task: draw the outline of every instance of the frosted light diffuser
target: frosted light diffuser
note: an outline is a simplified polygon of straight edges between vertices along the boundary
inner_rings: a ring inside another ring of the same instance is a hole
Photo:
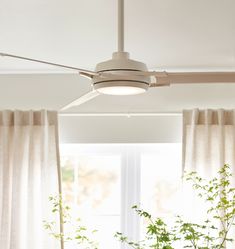
[[[146,89],[138,87],[126,86],[108,86],[110,87],[106,87],[98,88],[97,91],[103,94],[114,95],[134,95],[143,93],[147,90]]]

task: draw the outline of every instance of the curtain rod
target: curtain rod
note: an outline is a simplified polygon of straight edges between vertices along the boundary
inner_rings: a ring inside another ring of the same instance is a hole
[[[182,113],[180,112],[160,112],[142,113],[129,112],[125,113],[69,113],[61,112],[60,111],[59,116],[64,117],[167,117],[182,116]]]

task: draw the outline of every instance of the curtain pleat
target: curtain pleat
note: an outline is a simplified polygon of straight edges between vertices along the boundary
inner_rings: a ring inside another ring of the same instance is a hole
[[[183,170],[195,170],[204,172],[208,174],[213,172],[225,163],[227,163],[233,166],[235,161],[235,153],[234,149],[235,145],[235,110],[225,110],[221,109],[217,110],[203,110],[196,109],[192,110],[187,110],[183,111]]]
[[[57,242],[51,239],[43,227],[43,220],[51,220],[51,215],[50,205],[48,197],[52,195],[58,195],[60,182],[58,171],[59,170],[58,131],[57,113],[52,111],[13,111],[8,110],[0,112],[0,248],[9,249],[39,249],[58,248]]]

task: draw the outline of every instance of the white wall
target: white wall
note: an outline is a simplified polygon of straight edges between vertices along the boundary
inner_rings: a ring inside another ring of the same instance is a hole
[[[166,117],[95,117],[64,117],[59,117],[60,141],[62,143],[158,143],[181,142],[182,126],[182,117],[178,116]]]

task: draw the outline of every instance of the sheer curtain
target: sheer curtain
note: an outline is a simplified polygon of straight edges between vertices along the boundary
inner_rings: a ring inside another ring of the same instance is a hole
[[[235,164],[235,110],[225,110],[221,109],[217,110],[201,110],[196,109],[192,110],[185,110],[183,113],[183,170],[190,171],[195,170],[206,176],[210,176],[216,173],[220,167],[227,163],[234,169]]]
[[[50,249],[59,248],[44,230],[43,225],[43,220],[48,220],[50,217],[50,207],[48,199],[50,195],[58,194],[60,187],[59,158],[58,139],[57,112],[48,111],[1,111],[0,114],[0,248],[7,249]]]
[[[216,175],[218,171],[225,163],[229,164],[234,174],[235,174],[235,110],[225,110],[221,109],[217,110],[201,110],[196,109],[192,110],[185,110],[183,113],[183,171],[191,172],[192,171],[196,171],[205,178],[210,179]],[[186,183],[185,191],[187,198],[184,198],[184,212],[191,216],[196,220],[205,219],[201,217],[204,209],[205,211],[205,204],[194,196],[193,192],[188,191],[188,187]],[[229,242],[225,248],[234,248],[235,244],[231,245]],[[232,237],[234,237],[234,230],[232,233]]]

